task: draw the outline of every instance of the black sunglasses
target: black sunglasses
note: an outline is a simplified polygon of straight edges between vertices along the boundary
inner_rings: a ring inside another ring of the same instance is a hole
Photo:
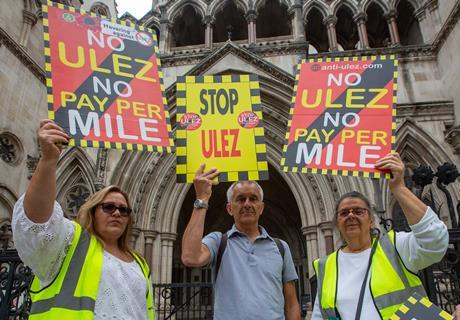
[[[97,206],[102,208],[103,212],[113,215],[114,212],[118,209],[119,212],[121,216],[129,216],[132,211],[132,209],[126,206],[117,206],[113,203],[101,203]]]

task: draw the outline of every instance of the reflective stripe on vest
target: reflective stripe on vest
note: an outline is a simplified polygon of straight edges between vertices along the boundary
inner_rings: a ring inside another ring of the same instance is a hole
[[[35,301],[32,305],[30,314],[36,314],[45,312],[53,308],[59,308],[75,310],[94,310],[95,300],[89,297],[75,297],[74,294],[85,259],[90,243],[91,238],[88,232],[83,232],[80,236],[74,253],[72,256],[69,267],[65,275],[60,292],[52,298]]]
[[[372,296],[379,312],[384,319],[391,317],[404,301],[406,301],[410,296],[416,292],[423,296],[427,296],[418,276],[412,273],[404,267],[402,262],[399,257],[395,247],[395,232],[391,230],[388,234],[384,234],[379,241],[379,245],[373,260],[380,261],[372,265],[371,286]],[[385,273],[385,277],[380,276]]]
[[[406,269],[399,257],[395,247],[395,234],[393,230],[387,234],[383,234],[380,239],[375,253],[372,260],[370,284],[371,294],[377,308],[383,319],[389,319],[406,299],[416,291],[423,296],[427,296],[418,276]],[[323,318],[338,317],[336,306],[338,267],[337,250],[335,252],[314,262],[314,266],[318,282],[318,296],[320,308]]]
[[[37,277],[35,277],[30,291],[32,300],[32,305],[29,320],[90,320],[94,318],[94,309],[100,281],[102,270],[103,251],[102,246],[96,238],[81,228],[79,224],[75,223],[76,227],[73,241],[57,277],[47,286],[40,289],[40,283]],[[147,301],[149,319],[153,320],[153,295],[151,291],[149,276],[149,269],[144,260],[134,254],[135,259],[140,266],[148,284]]]
[[[315,272],[318,278],[318,283],[317,287],[320,310],[322,315],[324,319],[335,318],[339,318],[335,308],[336,302],[336,294],[333,295],[323,294],[323,287],[326,289],[331,285],[335,287],[336,285],[338,268],[335,266],[337,261],[336,256],[338,252],[333,252],[330,260],[328,257],[324,257],[314,262]],[[325,280],[324,277],[326,273],[331,276]]]

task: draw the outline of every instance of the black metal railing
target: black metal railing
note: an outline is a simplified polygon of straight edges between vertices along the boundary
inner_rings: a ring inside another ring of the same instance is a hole
[[[173,283],[171,284],[154,284],[154,290],[156,310],[156,318],[160,320],[174,319],[178,320],[211,319],[213,318],[213,306],[212,283]]]
[[[421,165],[415,169],[412,176],[412,180],[418,188],[416,195],[428,205],[439,215],[440,207],[436,207],[433,193],[434,185],[444,193],[445,199],[437,199],[442,203],[447,203],[447,207],[451,224],[451,229],[449,229],[449,247],[447,252],[440,262],[427,268],[420,272],[420,275],[430,300],[452,314],[456,305],[460,303],[460,230],[458,222],[460,207],[460,201],[457,205],[457,210],[455,208],[452,196],[447,188],[448,185],[455,182],[460,175],[455,165],[449,163],[445,163],[437,168],[436,174],[429,166]],[[426,197],[422,197],[425,187],[431,186],[429,192]],[[436,183],[432,182],[436,176]]]
[[[28,319],[31,302],[29,292],[30,284],[34,276],[28,267],[24,266],[18,255],[16,250],[7,248],[7,245],[3,246],[0,242],[0,319],[16,320]]]
[[[452,246],[448,250],[443,259],[438,263],[423,271],[424,284],[429,298],[433,302],[438,305],[444,310],[453,313],[456,305],[460,303],[460,229],[451,229],[449,232],[449,242]]]

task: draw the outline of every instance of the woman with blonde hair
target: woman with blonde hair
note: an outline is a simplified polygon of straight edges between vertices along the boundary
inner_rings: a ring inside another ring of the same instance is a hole
[[[38,134],[41,151],[41,157],[25,194],[15,205],[12,222],[14,243],[23,262],[33,270],[35,277],[30,290],[32,303],[29,320],[48,320],[137,319],[154,319],[153,298],[149,267],[144,259],[134,252],[130,245],[132,218],[128,195],[116,186],[108,186],[92,195],[80,208],[76,221],[71,221],[64,217],[62,209],[56,201],[56,169],[61,150],[60,145],[68,143],[69,138],[63,129],[50,120],[42,120]]]

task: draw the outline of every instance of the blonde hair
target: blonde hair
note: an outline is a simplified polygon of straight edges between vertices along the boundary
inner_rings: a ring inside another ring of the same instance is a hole
[[[92,195],[88,199],[80,208],[76,220],[83,228],[96,237],[99,242],[104,246],[105,244],[101,236],[95,229],[95,219],[94,215],[97,207],[109,193],[119,193],[124,197],[128,207],[130,207],[128,196],[119,186],[111,185],[100,190]],[[122,235],[119,237],[117,242],[119,249],[128,254],[133,252],[130,242],[132,233],[132,217],[131,213],[128,217],[128,224]]]

